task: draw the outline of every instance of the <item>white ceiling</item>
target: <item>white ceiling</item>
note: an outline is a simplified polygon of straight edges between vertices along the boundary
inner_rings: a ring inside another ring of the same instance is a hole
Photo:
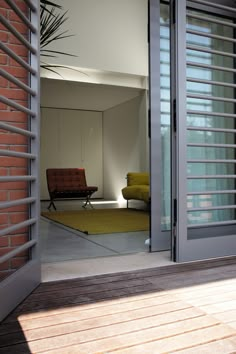
[[[105,111],[113,107],[137,97],[144,89],[108,85],[85,83],[51,79],[41,78],[41,107],[53,107],[64,108],[79,109],[101,111]]]

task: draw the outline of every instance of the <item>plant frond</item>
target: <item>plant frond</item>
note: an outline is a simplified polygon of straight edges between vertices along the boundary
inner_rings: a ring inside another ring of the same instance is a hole
[[[68,19],[67,15],[67,11],[61,12],[62,8],[59,4],[58,6],[55,1],[47,0],[40,0],[40,51],[41,57],[55,58],[58,56],[62,55],[74,57],[78,57],[76,55],[57,50],[46,49],[49,45],[63,39],[73,36],[73,34],[68,34],[68,30],[63,30],[62,28],[64,24]],[[57,72],[50,68],[58,68],[64,66],[58,65],[49,65],[43,62],[40,66],[45,69],[53,72]],[[67,67],[63,68],[72,69]]]
[[[42,51],[41,49],[41,54],[42,56],[46,56],[47,54],[45,53],[52,53],[56,54],[70,56],[75,57],[77,56],[69,53],[67,53],[58,51],[50,50],[43,49]]]
[[[56,65],[44,63],[44,64],[40,66],[45,69],[51,68],[49,69],[54,68],[61,68],[70,70],[80,73],[84,75],[89,76],[89,75],[75,68],[73,68],[61,65]]]
[[[56,74],[62,78],[64,77],[59,73],[51,68],[52,67],[47,65],[41,64],[41,68],[42,68]]]
[[[62,6],[57,4],[58,3],[47,0],[40,0],[40,7],[41,9],[45,9],[46,11],[50,11],[47,8],[47,6],[56,7],[54,8],[62,9]]]

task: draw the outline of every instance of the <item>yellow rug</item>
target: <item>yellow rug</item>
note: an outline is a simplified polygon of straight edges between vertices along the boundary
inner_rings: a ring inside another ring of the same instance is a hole
[[[149,230],[149,216],[148,212],[140,210],[123,208],[118,209],[88,209],[76,211],[68,211],[42,212],[41,215],[49,219],[64,225],[65,226],[75,229],[87,234],[96,234],[117,233],[139,231]]]

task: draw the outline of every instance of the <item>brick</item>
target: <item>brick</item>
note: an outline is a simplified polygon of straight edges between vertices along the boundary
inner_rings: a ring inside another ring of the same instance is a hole
[[[28,140],[27,137],[24,136],[19,134],[9,133],[0,133],[0,140],[1,144],[7,144],[9,145],[14,144],[18,145],[22,144],[26,144]]]
[[[15,1],[17,5],[26,16],[27,16],[28,10],[28,8],[24,1],[20,0],[15,0]]]
[[[0,3],[0,8],[9,10],[10,8],[4,0],[1,0]]]
[[[1,202],[9,200],[8,199],[8,192],[6,191],[0,191],[0,200]]]
[[[9,87],[9,81],[2,77],[0,77],[0,88],[5,88]]]
[[[28,259],[28,257],[16,257],[18,258],[14,258],[10,260],[10,267],[13,269],[17,269],[23,266],[27,263]]]
[[[3,54],[0,54],[0,65],[6,65],[8,62],[8,56]]]
[[[0,236],[0,247],[8,247],[9,245],[9,240],[7,236]]]
[[[9,66],[18,67],[22,67],[22,65],[18,63],[18,62],[11,58],[9,58]],[[22,59],[27,63],[29,62],[28,57],[21,57],[21,59]],[[27,81],[27,79],[24,80],[26,81],[25,84]],[[23,82],[23,79],[22,80]]]
[[[29,216],[28,213],[24,212],[19,212],[21,213],[16,213],[10,214],[10,223],[13,224],[17,224],[24,221],[28,219]],[[18,232],[19,234],[19,229]]]
[[[2,28],[2,30],[0,26],[0,41],[4,43],[8,43],[8,40],[9,36],[8,32],[5,31],[5,27]]]
[[[27,130],[28,128],[28,122],[14,122],[12,125],[12,126]]]
[[[22,23],[22,21],[18,16],[13,10],[10,10],[9,13],[9,19],[11,22],[15,22]]]
[[[18,253],[18,257],[25,257],[29,258],[29,252],[30,251],[26,250],[25,251]]]
[[[0,102],[0,111],[3,110],[7,110],[7,105]]]
[[[28,240],[28,236],[26,235],[15,235],[11,237],[10,240],[10,244],[12,247],[17,246],[19,246],[25,244]]]
[[[0,24],[0,31],[6,31],[6,27],[1,23]]]
[[[9,85],[10,89],[19,89],[19,87],[11,82],[9,80]],[[29,86],[29,80],[28,79],[20,78],[20,81],[28,86]]]
[[[27,188],[26,190],[22,190],[10,191],[9,194],[9,200],[15,200],[25,198],[29,197],[28,196]]]
[[[12,176],[23,176],[27,175],[28,171],[27,172],[27,168],[10,168],[9,174]]]
[[[0,88],[0,95],[4,96],[10,99],[17,100],[27,100],[28,96],[28,94],[24,91],[21,89]]]
[[[27,120],[27,114],[23,112],[15,111],[4,111],[6,112],[1,112],[1,116],[0,120],[2,121],[11,122],[26,122]]]
[[[8,170],[9,169],[5,168],[0,167],[0,176],[4,176],[8,175]]]
[[[25,167],[27,166],[27,162],[26,159],[21,158],[9,157],[0,157],[0,165],[4,167],[12,167],[10,166],[19,167]]]
[[[2,256],[8,253],[14,249],[15,248],[9,247],[4,247],[0,248],[0,256]]]
[[[6,71],[17,78],[24,78],[27,76],[27,72],[26,69],[25,69],[21,67],[8,67],[10,68],[6,68]]]
[[[0,182],[0,190],[7,190],[11,191],[16,190],[27,190],[27,182]]]
[[[15,144],[15,146],[13,145],[10,146],[10,150],[12,151],[23,152],[28,152],[28,146],[26,145],[27,143],[27,139],[24,144],[16,146]]]
[[[27,35],[28,31],[27,26],[25,25],[21,22],[22,23],[15,22],[11,22],[12,26],[13,24],[14,26],[18,32],[22,34],[23,35]]]
[[[0,218],[0,225],[7,225],[8,223],[9,218],[8,220],[8,214],[7,213],[3,213],[1,209]]]
[[[19,213],[28,212],[28,206],[25,204],[21,204],[23,205],[19,205],[12,207],[1,209],[1,211],[7,213],[7,215],[10,213]]]
[[[14,235],[25,234],[23,233],[27,234],[29,233],[29,229],[26,227],[24,228],[22,228],[12,232],[8,235],[12,236]],[[18,255],[20,256],[24,256],[27,254],[23,253],[25,254]]]
[[[0,3],[0,14],[6,18],[8,17],[8,11],[6,9],[2,8],[2,0]]]
[[[22,46],[22,45],[21,41],[17,39],[14,35],[10,33],[10,35],[9,33],[8,43],[12,44],[16,44],[17,45]],[[28,34],[26,31],[27,34],[22,34],[25,39],[28,40]],[[23,45],[22,49],[25,48],[23,49],[27,48]]]
[[[17,103],[22,106],[28,108],[29,107],[29,103],[28,100],[22,101],[24,100],[17,100]]]

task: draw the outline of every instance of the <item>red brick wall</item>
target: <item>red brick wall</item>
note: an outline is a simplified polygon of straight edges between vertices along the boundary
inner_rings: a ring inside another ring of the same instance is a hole
[[[28,164],[27,159],[3,156],[0,156],[0,176],[26,175],[28,170]],[[5,228],[28,219],[28,205],[22,205],[6,209],[0,209],[0,230]],[[29,151],[28,141],[27,137],[4,130],[0,130],[0,149],[6,149],[16,151],[25,152]],[[8,201],[26,197],[28,196],[27,182],[0,182],[0,202]],[[29,238],[29,229],[25,228],[4,236],[0,236],[0,256],[7,253],[16,247],[25,243]],[[15,110],[9,107],[4,104],[0,103],[0,121],[25,129],[28,127],[28,118],[26,114]],[[28,97],[26,93],[4,78],[0,77],[0,94],[28,108]],[[0,52],[0,66],[5,70],[27,84],[28,81],[28,72],[14,60],[2,52]],[[6,45],[26,61],[28,56],[28,50],[0,23],[0,41],[4,42]],[[15,13],[8,6],[4,0],[0,0],[0,12],[26,39],[29,33],[26,27]],[[29,257],[26,251],[16,257],[0,265],[0,280],[6,277],[24,264]],[[23,0],[15,0],[16,3],[27,16],[28,10]]]

